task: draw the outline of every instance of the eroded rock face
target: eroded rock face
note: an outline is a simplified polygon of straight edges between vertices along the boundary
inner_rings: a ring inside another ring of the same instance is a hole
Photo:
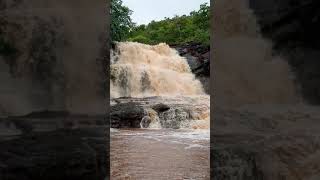
[[[210,116],[209,101],[210,101],[208,96],[204,96],[200,97],[181,97],[177,98],[161,97],[133,98],[121,98],[113,99],[111,105],[111,128],[139,128],[141,127],[146,128],[150,127],[155,128],[172,128],[176,129],[183,128],[209,128],[209,120]]]
[[[205,91],[205,92],[209,94],[210,90],[210,48],[209,46],[198,43],[188,43],[184,45],[175,46],[171,46],[176,49],[180,55],[186,58],[191,70],[197,77],[201,82]]]
[[[157,104],[153,106],[152,105],[152,109],[153,109],[159,113],[164,112],[170,109],[170,106],[167,105],[162,103],[158,103],[160,104]]]
[[[130,103],[118,104],[111,107],[111,115],[110,113],[111,127],[114,128],[140,128],[140,123],[142,120],[144,116],[144,110],[139,104],[128,102]]]
[[[197,43],[190,43],[177,47],[175,47],[181,56],[185,57],[193,73],[197,75],[198,76],[210,76],[210,47],[208,46]]]

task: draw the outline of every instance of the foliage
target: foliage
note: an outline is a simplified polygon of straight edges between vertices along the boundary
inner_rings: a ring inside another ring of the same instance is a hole
[[[134,24],[131,19],[130,14],[131,16],[132,12],[128,7],[124,6],[122,0],[112,0],[111,3],[111,13],[110,11],[111,19],[111,40],[114,41],[121,41],[125,40],[128,36],[131,29],[133,28]]]
[[[191,12],[189,15],[177,16],[170,18],[166,18],[160,21],[153,21],[146,25],[135,26],[130,32],[129,37],[127,40],[149,44],[157,44],[161,42],[165,42],[171,45],[176,44],[183,44],[189,42],[196,42],[208,45],[210,38],[209,32],[210,28],[210,8],[207,3],[201,5],[199,10]]]

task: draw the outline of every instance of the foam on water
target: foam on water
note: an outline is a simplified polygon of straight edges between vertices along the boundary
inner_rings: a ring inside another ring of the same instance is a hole
[[[127,138],[125,139],[131,138],[135,139],[136,138],[140,139],[141,138],[148,140],[151,140],[159,142],[184,145],[186,150],[193,148],[202,148],[209,147],[207,143],[204,143],[207,145],[203,145],[204,142],[206,142],[210,141],[210,131],[208,130],[192,130],[188,129],[180,130],[166,129],[168,130],[160,129],[149,129],[137,130],[129,129],[127,130],[120,130],[111,132],[111,136],[122,136]]]
[[[120,42],[116,44],[116,49],[111,51],[111,79],[110,84],[111,92],[111,97],[113,100],[120,97],[126,97],[120,101],[136,102],[140,104],[155,104],[162,103],[170,106],[169,111],[159,113],[150,107],[144,107],[145,115],[141,120],[140,124],[141,128],[147,127],[151,129],[170,128],[179,128],[208,129],[210,126],[210,97],[204,91],[201,83],[191,71],[187,60],[179,55],[178,52],[164,43],[153,46],[134,42]],[[111,101],[112,105],[118,103],[115,101]]]
[[[154,46],[132,42],[121,42],[117,44],[117,49],[111,53],[112,64],[111,67],[111,97],[137,97],[160,96],[174,96],[183,95],[187,96],[194,95],[204,95],[203,87],[199,80],[195,79],[195,77],[192,73],[186,59],[180,56],[177,51],[171,48],[166,44],[162,43]]]

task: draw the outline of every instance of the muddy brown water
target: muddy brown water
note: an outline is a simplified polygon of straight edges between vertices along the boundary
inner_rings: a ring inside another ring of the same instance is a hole
[[[191,179],[198,180],[203,180],[210,179],[210,132],[207,130],[184,130],[162,129],[111,129],[111,180],[118,180],[126,179],[131,180],[160,180],[164,179],[177,180]]]

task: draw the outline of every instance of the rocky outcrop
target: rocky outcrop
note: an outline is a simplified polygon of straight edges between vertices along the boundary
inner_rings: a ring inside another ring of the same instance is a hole
[[[170,106],[167,105],[162,103],[158,103],[160,104],[157,104],[151,107],[153,109],[159,113],[164,112],[170,109]]]
[[[190,43],[186,44],[177,46],[171,46],[174,48],[178,51],[180,55],[186,58],[193,73],[194,73],[198,76],[210,76],[210,48],[209,46],[198,43]]]
[[[204,45],[200,43],[186,43],[188,44],[180,45],[172,45],[171,47],[175,48],[181,56],[185,57],[191,69],[191,70],[197,77],[201,82],[204,88],[205,92],[209,94],[210,92],[210,48],[208,45]]]
[[[111,107],[110,120],[112,129],[113,128],[141,128],[140,123],[144,116],[144,109],[139,105],[140,104],[128,102],[130,103],[117,104]]]
[[[148,97],[144,98],[121,98],[113,99],[111,105],[111,128],[139,128],[143,127],[146,128],[150,127],[157,128],[172,128],[176,129],[183,128],[209,128],[209,118],[210,114],[209,105],[209,97],[184,97],[176,98],[154,97]]]

